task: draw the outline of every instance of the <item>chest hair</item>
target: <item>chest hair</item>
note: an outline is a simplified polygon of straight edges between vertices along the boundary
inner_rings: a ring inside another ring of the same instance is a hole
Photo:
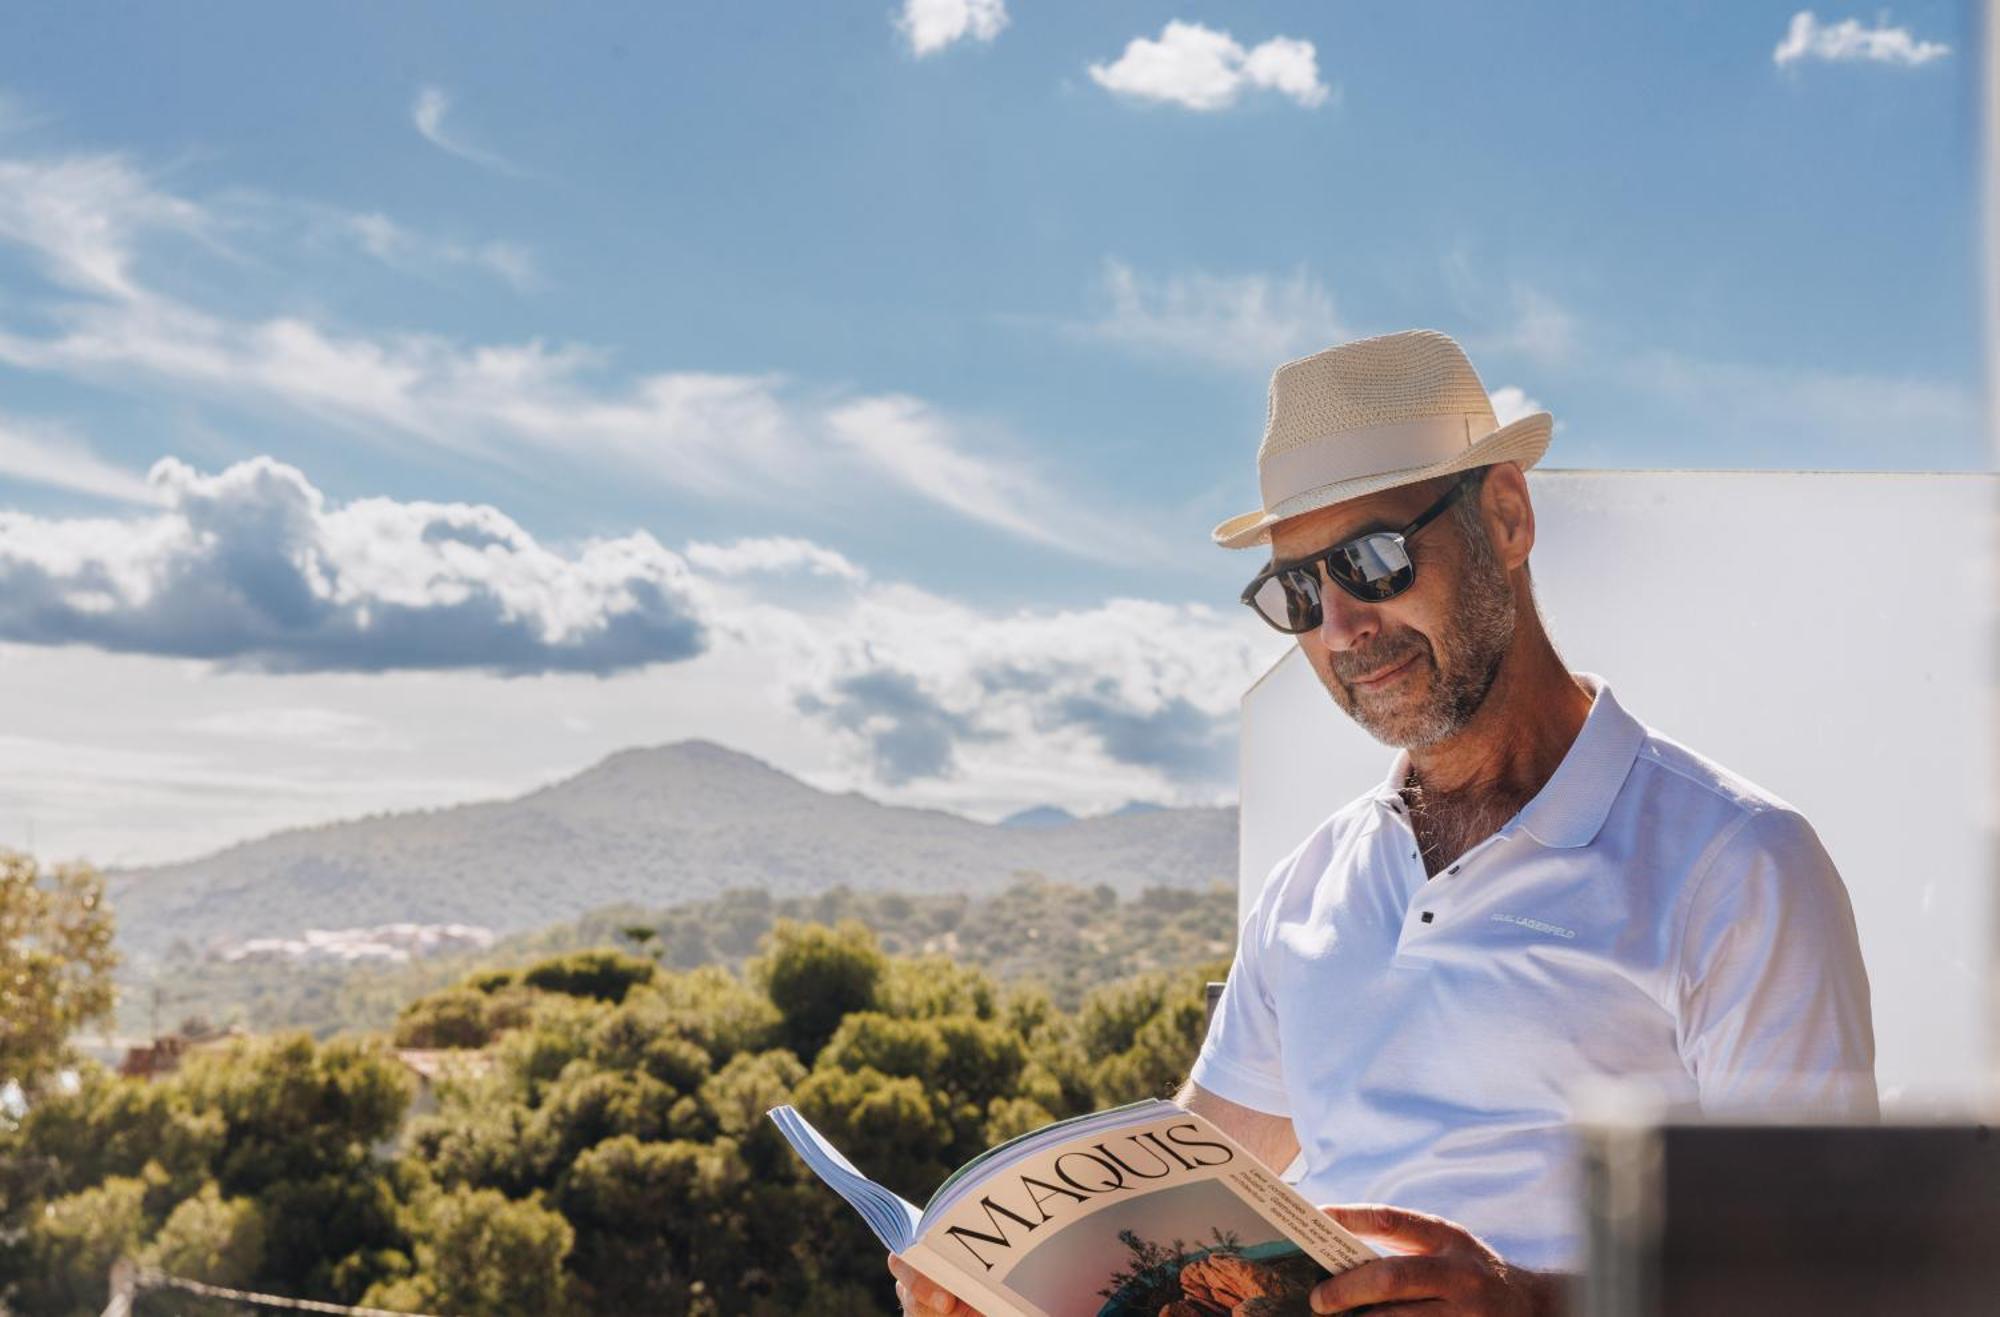
[[[1412,779],[1401,790],[1427,875],[1433,877],[1467,851],[1494,834],[1514,816],[1533,794],[1500,788],[1485,788],[1449,793],[1429,791]]]

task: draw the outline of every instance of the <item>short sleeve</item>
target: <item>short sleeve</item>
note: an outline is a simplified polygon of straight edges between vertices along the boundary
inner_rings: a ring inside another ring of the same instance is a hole
[[[1234,960],[1190,1077],[1196,1085],[1224,1099],[1271,1115],[1290,1116],[1290,1104],[1283,1080],[1277,1012],[1265,975],[1270,906],[1297,858],[1296,852],[1275,869],[1241,928]]]
[[[1833,862],[1810,825],[1792,810],[1772,809],[1751,816],[1722,842],[1687,902],[1677,961],[1678,1032],[1681,1057],[1698,1086],[1703,1112],[1872,1121],[1878,1114],[1869,987],[1849,898]]]

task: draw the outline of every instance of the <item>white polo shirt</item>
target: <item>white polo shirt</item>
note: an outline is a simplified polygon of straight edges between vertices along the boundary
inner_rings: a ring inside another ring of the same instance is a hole
[[[1668,1101],[1714,1112],[1759,1110],[1870,1119],[1877,1113],[1868,986],[1846,888],[1810,825],[1782,802],[1632,719],[1598,678],[1582,676],[1596,699],[1584,727],[1545,787],[1502,829],[1428,880],[1399,792],[1409,761],[1400,754],[1385,784],[1333,815],[1272,871],[1242,929],[1236,960],[1191,1078],[1201,1087],[1240,1105],[1293,1118],[1305,1164],[1300,1190],[1313,1202],[1383,1202],[1441,1215],[1464,1225],[1520,1266],[1576,1269],[1583,1251],[1568,1126],[1578,1081],[1610,1075],[1656,1082]]]

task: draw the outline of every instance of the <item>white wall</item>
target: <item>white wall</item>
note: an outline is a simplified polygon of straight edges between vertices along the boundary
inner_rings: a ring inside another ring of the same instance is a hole
[[[2000,1061],[1989,1022],[1996,977],[2000,812],[1995,773],[1995,511],[2000,508],[2000,476],[1809,473],[1549,472],[1531,476],[1539,527],[1533,566],[1543,609],[1569,667],[1603,675],[1635,716],[1791,801],[1814,823],[1851,891],[1874,993],[1879,1081],[1889,1101],[1970,1096]],[[1344,718],[1294,649],[1243,700],[1240,890],[1246,905],[1271,867],[1320,820],[1383,776],[1391,753]]]

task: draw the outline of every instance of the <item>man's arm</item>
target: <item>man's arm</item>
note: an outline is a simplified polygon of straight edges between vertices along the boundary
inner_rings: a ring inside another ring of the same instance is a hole
[[[1300,1147],[1291,1118],[1260,1111],[1223,1098],[1202,1088],[1190,1078],[1176,1095],[1175,1101],[1185,1109],[1210,1121],[1274,1173],[1282,1174],[1298,1156]]]
[[[1767,1118],[1873,1121],[1878,1115],[1870,993],[1851,905],[1833,862],[1809,824],[1793,811],[1772,809],[1751,817],[1723,842],[1689,897],[1675,953],[1675,1000],[1681,1057],[1699,1086],[1701,1107],[1709,1115],[1750,1113]]]

